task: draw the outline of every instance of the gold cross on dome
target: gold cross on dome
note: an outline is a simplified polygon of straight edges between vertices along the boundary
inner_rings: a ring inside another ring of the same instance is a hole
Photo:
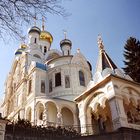
[[[37,21],[36,13],[34,17],[33,16],[34,20],[34,26],[36,26],[36,19]]]
[[[67,33],[67,31],[65,30],[63,30],[64,36],[65,40],[66,39]]]
[[[42,18],[42,28],[43,32],[45,28],[45,21],[43,16]]]

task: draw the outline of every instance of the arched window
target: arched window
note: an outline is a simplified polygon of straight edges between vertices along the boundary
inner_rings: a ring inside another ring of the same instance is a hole
[[[41,93],[45,93],[45,81],[43,80],[41,80]]]
[[[65,88],[70,88],[70,79],[68,75],[66,76],[65,77]]]
[[[37,39],[35,37],[34,43],[38,42],[37,41]]]
[[[55,76],[55,87],[60,86],[61,86],[61,73],[59,72],[60,73],[56,73]]]
[[[40,120],[43,120],[43,112],[40,112],[39,117]]]
[[[48,52],[47,51],[47,47],[45,45],[44,47],[44,53]]]
[[[41,59],[41,57],[37,54],[32,55],[37,58]]]
[[[32,80],[30,78],[28,88],[28,96],[31,92],[32,88]]]
[[[68,55],[70,55],[70,51],[68,49]]]
[[[26,115],[26,119],[30,121],[31,121],[32,115],[32,110],[30,106],[27,110]]]
[[[85,86],[85,80],[84,73],[81,71],[79,71],[79,81],[81,86]]]

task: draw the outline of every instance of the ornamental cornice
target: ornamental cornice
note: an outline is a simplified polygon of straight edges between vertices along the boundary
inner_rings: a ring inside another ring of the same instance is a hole
[[[87,71],[92,75],[90,70],[86,67],[82,67],[82,66],[77,64],[73,64],[69,63],[71,64],[63,64],[56,66],[52,68],[50,68],[46,71],[49,73],[51,72],[51,73],[55,72],[57,68],[59,68],[63,70],[64,69],[67,67],[76,68],[76,67],[83,70]]]

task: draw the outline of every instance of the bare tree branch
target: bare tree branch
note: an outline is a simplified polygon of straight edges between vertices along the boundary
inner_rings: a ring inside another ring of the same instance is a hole
[[[29,24],[30,24],[36,13],[37,16],[47,18],[47,14],[49,13],[52,14],[56,14],[65,17],[69,15],[61,5],[62,0],[0,0],[0,37],[3,38],[4,38],[3,34],[6,32],[9,32],[7,33],[12,34],[22,39],[23,38],[21,32],[22,34],[22,25],[26,23]]]

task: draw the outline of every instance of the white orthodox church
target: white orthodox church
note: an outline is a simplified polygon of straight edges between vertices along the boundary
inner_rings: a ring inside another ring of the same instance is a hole
[[[60,42],[60,50],[52,49],[51,45],[53,38],[49,32],[44,30],[44,25],[42,30],[35,26],[33,26],[28,32],[28,44],[22,44],[15,53],[15,57],[12,66],[5,83],[5,98],[2,106],[3,108],[3,116],[11,120],[16,120],[19,118],[29,120],[34,125],[42,125],[47,126],[51,125],[56,126],[81,126],[81,133],[98,133],[102,131],[111,132],[121,127],[125,127],[137,129],[140,129],[140,84],[135,82],[127,75],[118,68],[105,51],[103,41],[99,35],[98,40],[99,54],[95,72],[92,77],[92,66],[86,59],[79,49],[78,49],[76,54],[71,54],[72,42],[66,38]]]

